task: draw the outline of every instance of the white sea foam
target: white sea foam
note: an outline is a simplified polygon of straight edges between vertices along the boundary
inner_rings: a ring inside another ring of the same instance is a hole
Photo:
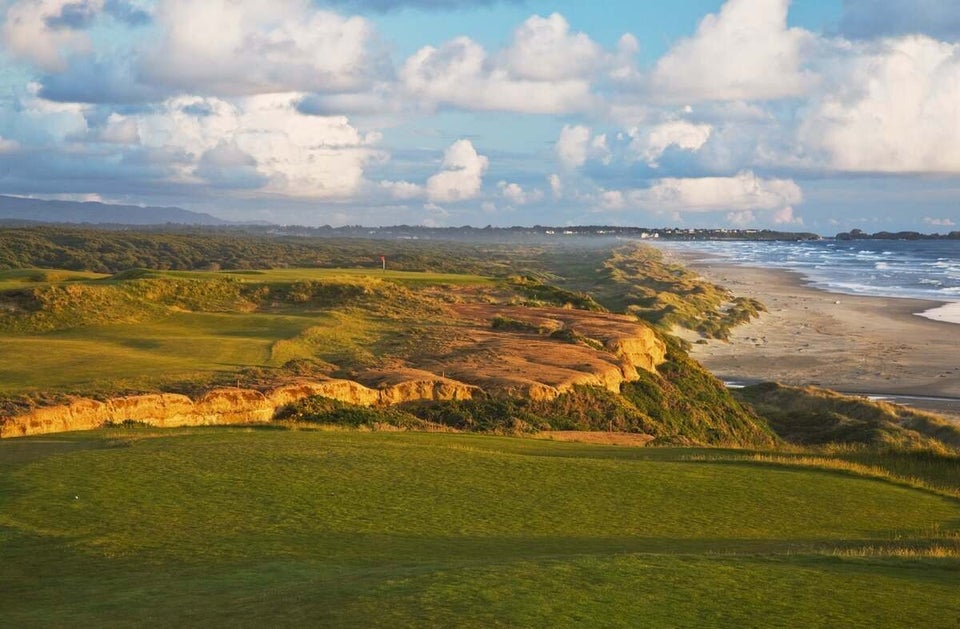
[[[960,302],[952,302],[917,314],[921,316],[932,320],[960,324]]]
[[[901,298],[923,299],[943,303],[960,301],[960,241],[941,241],[827,242],[745,242],[715,241],[659,244],[706,252],[723,257],[736,264],[766,268],[782,268],[801,274],[810,285],[829,292]],[[935,314],[938,320],[960,323],[951,308]]]

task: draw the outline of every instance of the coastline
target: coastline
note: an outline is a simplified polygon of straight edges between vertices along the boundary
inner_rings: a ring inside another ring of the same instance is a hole
[[[955,306],[938,301],[842,294],[810,286],[802,275],[789,270],[742,266],[717,258],[663,248],[665,254],[713,282],[732,290],[736,295],[757,298],[769,309],[758,319],[734,329],[729,342],[713,340],[698,343],[698,336],[685,331],[679,335],[693,343],[691,355],[724,381],[774,381],[794,385],[815,385],[843,392],[877,396],[917,396],[907,402],[913,406],[960,417],[960,325],[935,317],[947,311],[951,319],[957,312]]]

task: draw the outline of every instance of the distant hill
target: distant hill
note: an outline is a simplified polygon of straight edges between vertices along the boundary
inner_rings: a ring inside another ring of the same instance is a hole
[[[129,205],[115,205],[96,202],[79,202],[35,199],[5,196],[0,195],[0,220],[29,221],[48,223],[75,223],[141,225],[161,225],[171,223],[197,225],[225,225],[229,222],[208,214],[189,211],[175,207],[145,207]]]

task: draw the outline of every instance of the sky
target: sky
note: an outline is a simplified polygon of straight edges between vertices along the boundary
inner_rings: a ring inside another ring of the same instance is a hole
[[[617,0],[0,0],[0,194],[156,206],[177,206],[234,220],[310,225],[606,225],[767,228],[832,234],[845,230],[946,232],[960,229],[960,0],[673,0],[669,3]]]

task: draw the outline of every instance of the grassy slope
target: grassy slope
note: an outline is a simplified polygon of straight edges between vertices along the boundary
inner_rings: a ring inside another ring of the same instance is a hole
[[[194,429],[155,434],[138,430],[68,435],[58,442],[34,438],[0,443],[0,624],[8,626],[75,624],[249,625],[304,623],[349,626],[515,626],[604,624],[608,626],[908,626],[953,627],[960,612],[958,559],[841,558],[836,549],[957,543],[943,535],[960,525],[960,504],[952,498],[848,475],[743,462],[696,462],[689,450],[619,448],[462,435],[305,432]]]
[[[734,392],[735,397],[755,408],[786,441],[803,445],[821,445],[831,443],[859,444],[903,448],[960,448],[960,428],[933,414],[914,410],[908,407],[851,396],[813,387],[796,387],[771,383],[761,383]]]
[[[8,328],[0,331],[0,352],[6,357],[0,368],[0,395],[40,391],[99,391],[145,389],[184,379],[204,380],[248,367],[278,368],[288,361],[305,358],[357,362],[359,345],[371,346],[390,332],[377,308],[364,309],[362,300],[345,316],[308,295],[310,287],[325,286],[373,287],[375,295],[400,293],[396,286],[489,286],[493,281],[479,276],[363,269],[281,269],[277,270],[220,273],[139,271],[123,273],[124,279],[77,280],[78,274],[66,274],[8,271],[0,273],[0,283],[15,282],[15,288],[43,290],[44,310],[28,319],[8,317]],[[243,292],[260,285],[284,296],[282,307],[254,310]],[[288,295],[297,289],[303,294],[299,303]]]

